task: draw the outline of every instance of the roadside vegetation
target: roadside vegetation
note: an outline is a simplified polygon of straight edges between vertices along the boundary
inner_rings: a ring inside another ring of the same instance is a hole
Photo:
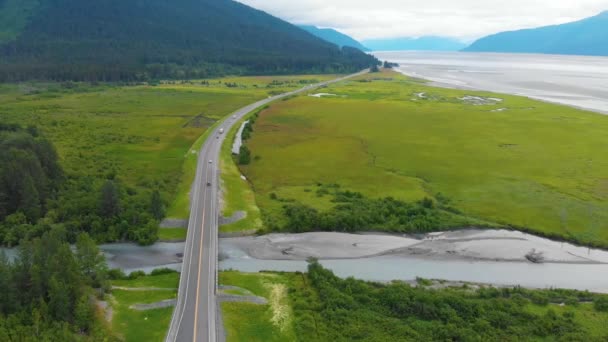
[[[249,184],[247,179],[243,179],[240,171],[237,165],[242,160],[242,148],[236,156],[232,154],[232,145],[241,126],[244,122],[258,116],[260,111],[264,110],[266,107],[255,110],[251,113],[234,125],[232,129],[228,132],[220,153],[220,157],[222,202],[222,215],[225,217],[230,217],[238,212],[244,212],[246,216],[242,219],[237,221],[220,227],[220,232],[224,233],[237,232],[254,232],[262,228],[262,223],[261,214],[255,200],[255,195]],[[251,133],[252,126],[249,124],[244,128],[242,136],[245,141]]]
[[[186,240],[187,234],[187,230],[188,229],[179,227],[180,228],[159,228],[158,235],[160,241],[182,241]]]
[[[222,302],[221,306],[227,341],[232,342],[241,342],[257,341],[261,342],[272,341],[294,341],[299,340],[293,329],[293,311],[289,297],[289,291],[295,278],[293,274],[262,273],[250,274],[231,271],[220,272],[220,285],[235,286],[243,290],[222,290],[223,293],[234,295],[249,295],[258,296],[267,300],[267,304],[259,304],[244,302]]]
[[[220,272],[220,284],[236,286],[240,289],[235,295],[254,295],[269,299],[267,305],[241,302],[222,302],[222,310],[228,341],[350,341],[354,340],[375,341],[500,341],[522,340],[557,341],[604,341],[608,336],[604,328],[608,320],[608,296],[568,290],[528,290],[521,288],[497,288],[475,285],[464,285],[456,287],[436,287],[440,282],[420,279],[417,286],[401,282],[384,284],[339,278],[313,260],[306,273],[241,273],[232,271]],[[275,293],[287,294],[281,305],[272,304]],[[277,314],[277,308],[281,308],[284,325],[277,324],[273,319]]]
[[[111,281],[113,288],[110,303],[112,307],[112,320],[111,324],[113,333],[123,341],[163,341],[167,333],[174,307],[155,308],[143,310],[137,310],[132,306],[136,305],[157,303],[166,300],[176,299],[179,280],[179,273],[172,270],[154,270],[149,276],[136,272],[128,276],[120,275]]]
[[[183,82],[171,81],[150,85],[143,84],[135,85],[72,83],[29,83],[0,85],[0,137],[2,146],[0,172],[0,243],[10,246],[41,235],[53,225],[64,225],[68,241],[74,242],[79,232],[87,232],[98,242],[135,241],[141,244],[151,244],[158,239],[158,222],[165,216],[188,217],[190,188],[194,177],[197,151],[205,139],[199,139],[208,129],[236,109],[267,96],[334,77],[330,75],[317,76],[236,77]]]
[[[251,156],[249,164],[239,166],[254,190],[267,229],[288,231],[319,230],[356,230],[423,231],[475,226],[508,227],[591,246],[608,247],[608,165],[605,153],[607,143],[608,117],[589,112],[514,96],[431,87],[418,80],[409,78],[391,71],[384,70],[330,86],[320,91],[337,96],[314,97],[300,96],[285,102],[278,102],[261,112],[247,143]],[[375,218],[367,212],[366,207],[378,208],[384,213]],[[416,211],[420,212],[421,203],[427,203],[423,215],[411,215]]]

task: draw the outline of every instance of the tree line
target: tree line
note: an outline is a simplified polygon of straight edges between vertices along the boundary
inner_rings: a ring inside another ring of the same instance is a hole
[[[278,220],[268,215],[263,215],[270,230],[287,231],[299,233],[313,231],[336,231],[349,232],[374,230],[405,233],[417,233],[478,224],[475,220],[459,215],[457,210],[449,206],[449,201],[438,193],[437,200],[427,198],[414,202],[408,202],[390,197],[380,198],[369,198],[360,193],[341,189],[338,184],[327,184],[317,188],[317,196],[331,196],[332,207],[322,211],[290,199],[279,198],[276,194],[271,193],[269,198],[283,203],[281,208],[284,219]]]
[[[21,243],[17,255],[11,261],[4,253],[0,252],[0,315],[0,341],[113,341],[108,329],[96,315],[94,299],[103,297],[109,288],[105,260],[93,240],[86,233],[78,236],[74,252],[66,242],[65,232],[64,228],[56,227],[37,238]]]
[[[378,341],[525,341],[531,340],[576,341],[606,340],[608,333],[596,339],[581,323],[584,317],[578,317],[577,307],[585,302],[606,303],[606,296],[567,290],[528,290],[520,288],[484,288],[477,290],[463,288],[434,290],[422,286],[416,287],[400,282],[381,284],[362,281],[351,278],[341,279],[315,261],[309,264],[305,282],[307,286],[290,292],[294,307],[296,335],[303,341],[351,341],[355,340]],[[549,307],[550,303],[557,304],[567,302],[565,310],[558,311]],[[527,309],[531,306],[544,308],[540,311]]]
[[[40,0],[31,18],[21,18],[27,24],[23,27],[8,27],[18,33],[15,40],[0,42],[0,82],[14,82],[27,80],[124,81],[145,81],[171,78],[178,79],[197,79],[223,75],[322,73],[345,73],[360,70],[378,62],[375,58],[356,49],[347,47],[341,48],[317,38],[292,25],[233,1],[223,0],[184,0],[174,1],[160,0],[138,1],[109,0],[101,1],[62,0]]]
[[[138,191],[126,187],[111,173],[105,179],[87,176],[81,177],[65,175],[60,166],[57,154],[51,142],[42,136],[35,127],[23,128],[17,125],[0,125],[0,245],[16,246],[21,240],[31,240],[44,234],[57,225],[65,228],[67,241],[74,242],[80,233],[85,232],[99,242],[134,241],[144,245],[154,243],[158,238],[158,224],[165,214],[165,205],[158,190]]]

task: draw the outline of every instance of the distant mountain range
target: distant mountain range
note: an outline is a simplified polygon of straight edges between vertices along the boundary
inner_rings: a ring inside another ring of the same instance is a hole
[[[527,29],[500,33],[481,38],[463,51],[480,52],[536,53],[582,55],[608,56],[608,10],[596,16],[578,21],[560,25],[549,26],[532,29]]]
[[[377,39],[363,41],[362,44],[374,51],[400,51],[417,50],[440,51],[459,51],[467,46],[464,42],[451,38],[446,37],[426,36],[416,38],[411,38]]]
[[[371,51],[369,49],[353,38],[334,29],[328,28],[324,28],[322,29],[315,26],[305,25],[300,25],[299,27],[314,35],[318,37],[334,44],[340,47],[348,46],[349,47],[353,47],[361,50],[362,51]]]
[[[0,0],[0,81],[18,81],[32,79],[56,80],[125,81],[166,78],[199,78],[224,74],[264,74],[350,72],[363,69],[377,62],[375,58],[351,47],[340,48],[310,34],[295,26],[268,14],[231,0]]]

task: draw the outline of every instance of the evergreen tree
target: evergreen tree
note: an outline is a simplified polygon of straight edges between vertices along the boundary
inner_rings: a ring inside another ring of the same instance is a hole
[[[157,189],[152,193],[150,206],[151,210],[151,213],[154,218],[159,221],[163,219],[165,215],[165,209],[164,204],[162,201],[160,193]]]
[[[71,307],[70,306],[70,298],[67,285],[62,281],[58,280],[56,276],[54,276],[50,279],[49,286],[49,311],[53,318],[54,319],[60,321],[68,321],[70,318]]]
[[[94,314],[92,306],[88,295],[82,295],[78,300],[75,310],[74,317],[75,324],[78,329],[82,332],[88,332],[94,319]]]
[[[107,180],[102,187],[101,191],[100,212],[103,217],[108,218],[112,218],[118,215],[120,210],[120,200],[118,191],[116,186],[114,182],[110,180]]]
[[[25,174],[22,179],[21,184],[18,195],[20,200],[20,209],[25,215],[30,222],[34,222],[40,218],[41,213],[41,209],[39,193],[35,186],[31,176],[27,174]]]
[[[107,286],[107,271],[108,271],[104,256],[95,242],[87,233],[81,233],[77,238],[75,255],[81,272],[89,285],[98,288],[105,289]]]
[[[15,309],[14,289],[14,285],[12,277],[12,269],[7,257],[3,251],[0,251],[0,314],[6,314],[11,311]]]
[[[247,146],[243,145],[240,148],[239,155],[239,159],[238,161],[240,165],[247,165],[250,163],[251,159],[251,153]]]

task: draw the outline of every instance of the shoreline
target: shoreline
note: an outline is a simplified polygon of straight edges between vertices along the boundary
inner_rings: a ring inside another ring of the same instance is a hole
[[[465,81],[463,85],[454,84],[456,83],[443,82],[427,78],[423,75],[416,73],[409,73],[401,68],[396,66],[393,70],[408,77],[420,80],[425,81],[428,86],[448,89],[465,90],[487,92],[498,94],[502,94],[525,97],[532,100],[554,105],[566,106],[572,108],[597,114],[608,116],[608,110],[604,110],[561,102],[531,95],[515,92],[496,91],[492,90],[484,89],[468,85]]]
[[[412,259],[441,261],[519,262],[546,264],[608,265],[608,251],[578,246],[568,243],[555,241],[518,231],[466,229],[465,230],[431,233],[420,236],[400,234],[379,234],[371,233],[353,234],[324,232],[293,234],[271,234],[259,236],[223,238],[221,243],[231,249],[238,249],[248,257],[262,261],[300,261],[315,258],[321,260],[358,260],[384,256]],[[539,259],[535,262],[531,261],[531,253]]]

